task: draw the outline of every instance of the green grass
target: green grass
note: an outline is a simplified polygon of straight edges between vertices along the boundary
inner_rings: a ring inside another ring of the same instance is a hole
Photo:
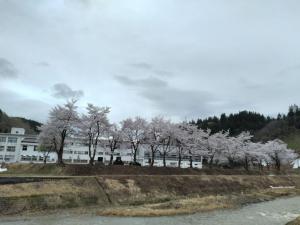
[[[299,131],[292,133],[287,136],[283,138],[283,142],[284,140],[288,145],[289,148],[293,149],[299,153],[300,155],[300,131]]]

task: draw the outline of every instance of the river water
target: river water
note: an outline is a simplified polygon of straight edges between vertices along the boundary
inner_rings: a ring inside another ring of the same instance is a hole
[[[181,216],[146,218],[130,218],[106,217],[86,215],[82,216],[78,215],[73,215],[66,213],[45,216],[33,217],[6,218],[0,218],[0,225],[160,225],[158,224],[167,225],[282,225],[295,218],[300,215],[300,197],[292,197],[294,198],[278,199],[273,201],[249,205],[240,209],[232,210],[217,211],[208,213],[202,213],[191,215]]]

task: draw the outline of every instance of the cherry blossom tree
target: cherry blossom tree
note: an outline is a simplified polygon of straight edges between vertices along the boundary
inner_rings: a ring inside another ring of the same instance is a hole
[[[163,159],[163,166],[166,167],[166,160],[167,154],[171,152],[173,150],[171,147],[172,143],[173,144],[175,136],[175,132],[177,128],[177,125],[174,124],[167,120],[165,120],[162,126],[162,133],[161,137],[160,144],[159,152]]]
[[[182,144],[183,149],[184,147],[184,151],[180,151],[182,157],[182,153],[184,153],[184,156],[188,156],[189,157],[190,167],[191,169],[193,167],[193,163],[194,159],[195,156],[199,156],[204,154],[204,145],[206,142],[208,135],[206,132],[201,129],[199,129],[194,125],[186,123],[182,123],[180,126],[181,130],[179,134],[183,136],[182,137],[180,141]]]
[[[50,152],[56,152],[57,148],[58,150],[57,146],[59,145],[58,140],[59,142],[59,137],[57,132],[55,128],[50,126],[50,124],[46,123],[48,124],[42,125],[39,129],[40,133],[38,137],[38,141],[39,145],[38,150],[43,153],[43,160],[44,164],[46,164],[48,156],[49,156]]]
[[[228,137],[227,139],[225,151],[223,152],[225,157],[227,158],[229,165],[231,168],[235,166],[240,160],[243,154],[243,150],[245,146],[245,144],[251,140],[252,136],[249,132],[242,132],[242,133],[235,137]]]
[[[174,127],[174,142],[173,142],[177,152],[178,162],[178,168],[182,167],[181,166],[182,159],[188,152],[189,148],[191,148],[192,147],[187,145],[189,137],[189,135],[191,135],[189,128],[186,122],[182,122],[184,123],[178,124]],[[189,144],[191,144],[190,142]]]
[[[266,155],[265,149],[265,145],[259,142],[258,143],[252,142],[247,142],[243,148],[243,151],[241,155],[242,156],[241,159],[243,162],[243,166],[248,172],[250,165],[251,162],[253,166],[257,165],[261,171],[262,169],[263,171],[263,165],[270,161],[270,158],[267,153]]]
[[[145,139],[146,138],[147,128],[148,124],[146,120],[140,117],[135,117],[134,119],[130,118],[126,119],[121,122],[122,127],[121,130],[125,141],[128,141],[131,145],[133,156],[133,163],[137,165],[137,155],[139,148],[141,144]]]
[[[57,164],[63,165],[63,152],[66,138],[75,133],[74,126],[78,120],[78,115],[77,111],[76,100],[72,100],[63,105],[57,105],[51,110],[49,114],[49,118],[46,124],[41,127],[41,131],[39,140],[43,142],[39,144],[53,143],[54,150],[57,154]]]
[[[79,132],[80,136],[84,138],[85,141],[87,141],[88,147],[88,152],[90,160],[89,163],[94,166],[95,157],[99,143],[101,138],[103,138],[108,129],[109,125],[109,122],[107,116],[110,111],[111,110],[107,107],[99,107],[95,106],[92,104],[88,104],[86,108],[87,112],[87,114],[83,114],[80,119],[78,124]]]
[[[166,120],[161,116],[159,116],[152,118],[152,119],[148,126],[146,137],[146,143],[149,147],[150,152],[151,156],[150,161],[150,166],[153,166],[155,161],[155,153],[159,152],[159,149],[162,145],[165,137],[164,136],[164,131],[170,122]]]
[[[223,153],[226,148],[229,134],[228,130],[227,132],[221,131],[217,133],[211,134],[211,130],[207,130],[203,137],[205,141],[203,144],[204,148],[204,154],[208,160],[208,164],[210,168],[212,168],[214,161],[216,157],[221,155],[221,154],[223,150]]]
[[[277,170],[280,170],[282,165],[284,164],[287,165],[291,165],[292,161],[296,159],[297,155],[293,150],[289,149],[288,150],[287,144],[282,141],[278,139],[276,139],[272,141],[268,141],[265,145],[265,150],[272,160],[274,165]]]
[[[119,148],[121,143],[123,140],[123,136],[121,131],[117,125],[118,124],[111,124],[109,128],[107,134],[108,144],[110,152],[110,160],[109,165],[112,165],[113,163],[113,157],[115,150]]]

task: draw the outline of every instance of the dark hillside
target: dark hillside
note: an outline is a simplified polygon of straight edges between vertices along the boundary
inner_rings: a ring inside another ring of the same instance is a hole
[[[34,134],[38,133],[38,127],[42,124],[38,122],[33,120],[29,120],[24,118],[18,117],[10,117],[4,112],[0,109],[0,133],[9,133],[12,127],[18,127],[23,128],[25,129],[27,134]]]

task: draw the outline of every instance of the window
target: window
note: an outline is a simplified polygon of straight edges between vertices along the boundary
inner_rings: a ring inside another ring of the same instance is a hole
[[[3,155],[0,155],[0,160],[3,160]]]
[[[67,154],[72,154],[74,152],[70,150],[65,150],[64,153]]]
[[[23,145],[22,149],[23,151],[27,151],[27,145]]]
[[[44,157],[43,156],[39,156],[39,161],[43,161],[44,159]],[[50,157],[48,156],[45,157],[47,162],[48,161],[50,160]]]
[[[16,148],[15,146],[7,146],[7,152],[15,152]]]
[[[21,160],[24,161],[31,161],[31,157],[27,155],[21,155]]]
[[[0,151],[4,151],[5,146],[0,146]]]
[[[0,137],[0,143],[5,143],[6,141],[6,137]]]
[[[8,143],[17,143],[17,138],[15,137],[8,137]]]
[[[38,150],[36,145],[35,147],[34,145],[34,151],[37,151]]]
[[[5,156],[4,160],[7,161],[13,161],[14,157],[13,155],[5,155]]]

